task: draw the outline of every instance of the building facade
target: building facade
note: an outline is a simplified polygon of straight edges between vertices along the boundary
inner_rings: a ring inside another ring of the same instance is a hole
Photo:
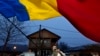
[[[57,43],[60,38],[61,37],[56,34],[46,29],[42,29],[42,30],[36,32],[29,35],[28,38],[30,39],[29,44],[29,49],[33,50],[35,52],[36,56],[42,55],[40,56],[46,56],[51,55],[52,51],[52,46],[56,44],[57,44]]]

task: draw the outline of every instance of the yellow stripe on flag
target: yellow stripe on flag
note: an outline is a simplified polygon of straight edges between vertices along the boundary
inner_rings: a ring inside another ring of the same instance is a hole
[[[26,8],[29,14],[30,20],[43,20],[51,18],[60,16],[60,15],[57,9],[57,5],[56,0],[20,0],[20,3],[24,5]]]

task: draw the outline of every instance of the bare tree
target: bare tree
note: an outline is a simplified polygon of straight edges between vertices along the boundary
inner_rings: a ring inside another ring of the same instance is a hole
[[[20,36],[22,34],[14,27],[16,26],[12,25],[8,20],[7,22],[7,18],[3,17],[5,16],[0,15],[0,41],[4,42],[4,48],[5,50],[6,46],[10,40],[13,40],[17,38],[17,36]],[[18,21],[16,18],[17,17],[13,17],[8,19],[15,24],[19,29],[22,29],[25,28],[20,26],[24,23]]]
[[[64,42],[60,42],[59,44],[58,42],[58,47],[59,47],[61,51],[66,52],[68,51],[66,50],[70,47]]]

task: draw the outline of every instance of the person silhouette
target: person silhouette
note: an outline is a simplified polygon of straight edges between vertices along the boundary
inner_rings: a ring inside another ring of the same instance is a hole
[[[52,52],[53,51],[51,56],[66,56],[64,52],[62,52],[55,44],[52,48]]]

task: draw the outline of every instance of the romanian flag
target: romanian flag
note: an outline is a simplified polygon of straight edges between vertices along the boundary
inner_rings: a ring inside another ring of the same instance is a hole
[[[22,21],[27,20],[42,20],[49,19],[55,17],[61,16],[62,15],[67,19],[84,35],[88,38],[89,38],[95,41],[100,42],[100,1],[98,0],[1,0],[1,3],[5,2],[4,3],[5,7],[7,7],[6,10],[8,9],[12,9],[10,10],[12,13],[8,13],[9,11],[2,12],[3,7],[1,4],[0,7],[1,5],[0,9],[0,13],[3,13],[6,17],[7,15],[7,14],[11,15],[10,16],[14,15],[18,17],[18,19]],[[6,15],[5,13],[6,13],[7,13]],[[7,6],[8,5],[8,8]]]

